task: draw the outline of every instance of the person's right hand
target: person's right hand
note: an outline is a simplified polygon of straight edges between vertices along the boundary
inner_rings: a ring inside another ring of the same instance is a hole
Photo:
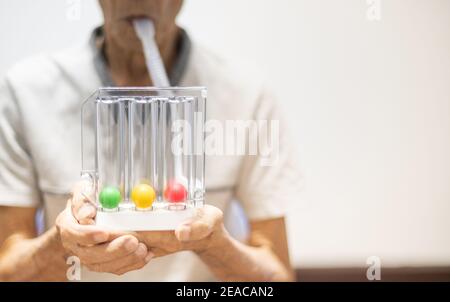
[[[63,246],[68,253],[78,257],[83,265],[92,271],[99,272],[106,272],[121,275],[130,271],[139,269],[145,266],[153,257],[153,253],[149,252],[145,244],[139,242],[137,238],[130,234],[116,232],[95,226],[94,221],[96,209],[86,196],[82,193],[84,183],[81,182],[76,185],[64,211],[60,213],[56,220],[56,225]]]

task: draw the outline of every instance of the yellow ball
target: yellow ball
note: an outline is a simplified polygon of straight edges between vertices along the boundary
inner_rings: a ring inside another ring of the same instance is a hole
[[[131,195],[131,198],[137,208],[142,209],[146,209],[151,207],[153,202],[155,199],[156,195],[154,190],[150,185],[146,184],[139,184],[133,188]]]

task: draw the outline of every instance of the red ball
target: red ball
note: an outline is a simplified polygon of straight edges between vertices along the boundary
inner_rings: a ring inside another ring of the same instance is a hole
[[[170,181],[167,185],[165,190],[164,193],[164,199],[170,202],[176,203],[185,201],[187,198],[187,191],[185,187],[180,183],[175,181]]]

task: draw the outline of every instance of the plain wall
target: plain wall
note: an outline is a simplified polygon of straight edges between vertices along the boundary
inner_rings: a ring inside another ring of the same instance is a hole
[[[179,20],[195,39],[228,58],[250,61],[266,74],[277,94],[289,109],[305,177],[304,193],[289,208],[288,225],[292,260],[299,267],[314,267],[365,266],[368,256],[378,256],[385,266],[419,266],[450,265],[450,0],[381,0],[381,19],[371,22],[367,12],[373,7],[365,0],[191,0],[186,3]],[[82,0],[80,20],[70,20],[74,1],[48,0],[0,0],[0,36],[1,40],[0,75],[17,60],[35,53],[55,50],[86,41],[90,31],[101,19],[96,0]]]

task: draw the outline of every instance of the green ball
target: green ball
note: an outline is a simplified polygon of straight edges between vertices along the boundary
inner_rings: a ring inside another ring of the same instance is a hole
[[[110,209],[112,209],[117,208],[122,199],[120,191],[117,188],[110,186],[104,188],[101,192],[99,196],[99,200],[103,208]]]

